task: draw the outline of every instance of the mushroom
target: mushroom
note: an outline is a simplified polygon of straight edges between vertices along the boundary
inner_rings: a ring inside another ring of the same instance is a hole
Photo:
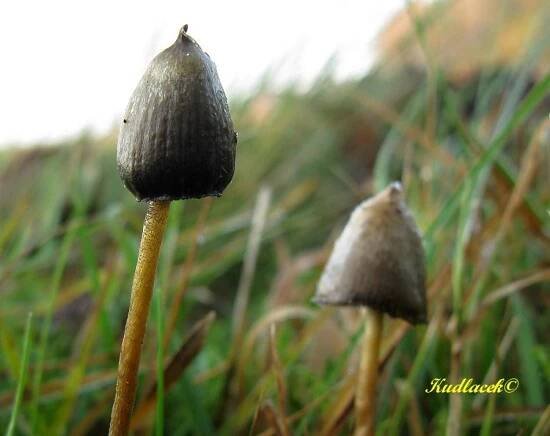
[[[384,314],[403,319],[413,324],[426,323],[427,311],[425,284],[425,259],[420,234],[411,213],[404,202],[401,184],[396,181],[380,193],[357,206],[337,241],[319,282],[313,301],[321,305],[359,306],[364,308],[365,333],[363,337],[355,400],[356,427],[355,436],[374,435],[375,425],[376,386],[378,370],[378,358],[381,340]]]
[[[171,200],[220,196],[233,177],[237,137],[230,115],[226,97],[212,60],[187,33],[188,26],[184,25],[175,42],[155,57],[145,72],[131,97],[120,128],[117,150],[117,166],[124,185],[140,201],[147,201],[148,205],[133,283],[128,316],[121,348],[115,396],[111,417],[110,435],[127,435],[136,391],[138,368],[152,292],[157,262]]]

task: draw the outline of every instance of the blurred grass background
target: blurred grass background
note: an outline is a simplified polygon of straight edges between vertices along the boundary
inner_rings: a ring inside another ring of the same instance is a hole
[[[408,6],[379,36],[379,60],[366,76],[342,83],[334,81],[330,62],[307,91],[292,85],[275,91],[268,75],[253,94],[232,99],[232,114],[239,136],[236,175],[222,198],[173,202],[160,259],[152,313],[145,342],[134,427],[136,434],[350,434],[353,427],[352,406],[355,375],[355,345],[362,328],[353,310],[318,308],[309,301],[333,242],[355,204],[397,179],[403,182],[408,202],[423,232],[428,264],[429,325],[413,329],[399,320],[387,321],[383,340],[378,414],[379,434],[544,434],[550,420],[549,286],[550,280],[550,61],[549,6],[542,1],[461,1]],[[101,137],[84,133],[77,139],[45,147],[0,152],[0,429],[13,422],[14,434],[106,434],[112,400],[119,349],[145,209],[122,188],[115,166],[116,134]],[[516,377],[520,386],[513,394],[448,396],[423,393],[434,377],[451,381],[471,377],[478,383]],[[234,308],[237,293],[246,306],[244,313]]]

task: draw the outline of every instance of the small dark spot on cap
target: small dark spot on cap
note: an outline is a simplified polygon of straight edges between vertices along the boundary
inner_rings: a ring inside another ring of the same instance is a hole
[[[123,123],[126,124],[127,123],[127,119],[123,119]]]
[[[183,32],[187,33],[189,25],[188,27],[188,24],[185,24],[183,27]]]

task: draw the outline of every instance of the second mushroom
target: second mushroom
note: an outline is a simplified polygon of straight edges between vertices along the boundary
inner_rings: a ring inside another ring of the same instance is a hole
[[[425,263],[421,237],[413,217],[405,203],[400,183],[395,182],[380,193],[357,206],[336,243],[320,280],[314,300],[317,304],[360,307],[364,309],[365,332],[363,337],[355,400],[355,436],[375,435],[376,392],[379,352],[382,335],[384,314],[403,319],[413,324],[426,323],[427,311],[425,284]]]

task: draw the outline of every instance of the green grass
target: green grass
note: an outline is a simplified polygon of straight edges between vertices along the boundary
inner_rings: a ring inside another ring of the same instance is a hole
[[[236,175],[228,190],[207,209],[200,200],[172,204],[158,269],[154,304],[144,345],[137,405],[153,383],[167,378],[162,369],[179,349],[194,323],[212,309],[218,314],[201,349],[170,389],[157,384],[157,398],[143,429],[156,435],[257,434],[274,428],[276,419],[286,419],[294,434],[316,434],[329,427],[335,434],[349,434],[354,427],[349,405],[356,345],[361,331],[353,312],[322,309],[309,303],[331,245],[355,204],[398,178],[404,183],[407,200],[422,230],[427,257],[430,321],[427,327],[403,330],[400,321],[388,321],[382,348],[387,349],[391,335],[401,332],[401,340],[389,351],[379,379],[378,433],[407,434],[415,428],[432,435],[445,431],[455,408],[465,434],[513,434],[533,431],[550,400],[548,338],[550,319],[548,310],[550,210],[549,76],[530,74],[542,51],[533,49],[524,65],[486,68],[468,80],[454,81],[433,65],[430,76],[386,71],[382,64],[363,78],[335,83],[328,68],[307,92],[291,87],[275,92],[265,82],[254,94],[233,99],[232,113],[239,135]],[[16,434],[102,434],[107,431],[123,324],[126,314],[145,208],[121,186],[115,163],[116,133],[100,137],[87,135],[42,151],[0,152],[0,415],[0,427]],[[242,344],[233,357],[233,307],[242,272],[259,187],[268,186],[272,192],[256,264],[252,271]],[[451,373],[480,382],[516,377],[521,384],[516,392],[492,396],[464,395],[452,407],[449,395],[424,393],[432,378],[449,378]],[[185,284],[185,293],[173,334],[163,346],[170,306]],[[268,338],[272,320],[277,323],[276,350],[280,366],[274,367]],[[182,276],[187,257],[192,256],[198,231],[187,282]],[[490,298],[509,284],[513,289],[502,298]],[[32,330],[25,317],[30,310],[34,315]],[[208,213],[202,225],[198,218],[205,209]]]
[[[32,313],[29,313],[26,324],[23,342],[22,357],[17,384],[16,392],[10,419],[6,432],[6,436],[11,436],[14,434],[19,411],[24,391],[27,375],[29,359],[30,349],[32,345],[31,342]]]

